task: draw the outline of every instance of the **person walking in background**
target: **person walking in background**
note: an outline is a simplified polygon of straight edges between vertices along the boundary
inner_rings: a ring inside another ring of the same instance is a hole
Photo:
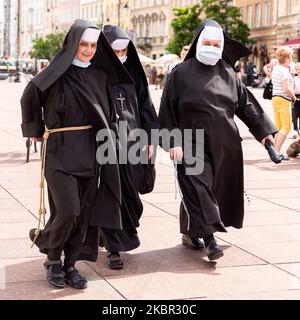
[[[274,117],[275,125],[278,131],[275,137],[275,148],[281,160],[288,160],[290,159],[281,152],[282,145],[285,141],[287,136],[291,129],[292,118],[291,115],[291,103],[296,101],[296,97],[294,93],[294,83],[293,78],[290,71],[290,67],[292,60],[292,56],[293,50],[286,46],[282,46],[277,49],[276,54],[278,60],[278,64],[274,68],[272,72],[272,79],[273,87],[272,98],[272,102],[274,113]]]
[[[248,63],[246,67],[246,85],[248,86],[252,86],[254,78],[254,67],[252,61],[248,62]]]
[[[157,75],[157,68],[154,66],[152,66],[151,71],[151,79],[150,84],[155,85],[156,85]]]

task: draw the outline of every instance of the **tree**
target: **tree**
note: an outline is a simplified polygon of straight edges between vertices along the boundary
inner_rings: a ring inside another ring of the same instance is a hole
[[[252,42],[248,39],[250,31],[248,25],[241,20],[239,8],[231,5],[232,0],[205,0],[203,4],[205,11],[206,17],[216,20],[223,28],[230,37],[245,44]]]
[[[33,41],[33,47],[31,51],[30,52],[30,56],[39,59],[47,59],[50,61],[58,52],[61,49],[65,35],[65,33],[59,33],[57,34],[50,34],[46,35],[45,39],[41,38],[41,37],[34,40]]]
[[[193,33],[201,21],[199,17],[203,9],[203,7],[199,5],[194,5],[196,6],[181,8],[175,8],[173,9],[175,17],[171,24],[174,32],[173,36],[168,45],[166,49],[171,53],[179,55],[183,46],[190,44],[193,37]]]
[[[240,19],[240,12],[238,8],[230,4],[231,0],[204,0],[201,5],[199,4],[192,7],[178,8],[173,9],[175,17],[171,24],[174,34],[167,47],[167,50],[172,53],[179,55],[182,47],[186,45],[190,44],[196,28],[202,21],[201,16],[203,16],[216,20],[223,28],[230,37],[243,43],[243,44],[252,43],[252,41],[248,39],[250,28]],[[205,16],[201,14],[205,12]]]

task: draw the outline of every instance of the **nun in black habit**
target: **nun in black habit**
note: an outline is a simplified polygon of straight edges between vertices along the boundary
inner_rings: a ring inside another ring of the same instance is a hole
[[[39,248],[40,252],[47,254],[47,259],[44,265],[47,271],[47,279],[53,285],[60,288],[64,287],[65,281],[75,288],[81,289],[87,287],[87,282],[74,267],[76,261],[81,259],[96,261],[98,253],[98,228],[89,226],[90,215],[97,189],[98,173],[96,158],[96,140],[95,133],[101,129],[108,129],[114,126],[115,114],[109,99],[108,72],[112,83],[131,81],[118,67],[118,60],[102,32],[91,22],[83,20],[76,20],[71,27],[65,38],[62,49],[54,58],[47,68],[43,70],[27,85],[21,98],[22,116],[22,131],[24,137],[43,138],[48,148],[45,154],[45,177],[47,181],[50,216],[45,227],[42,231],[33,228],[30,232],[30,237]],[[120,215],[121,198],[119,173],[117,164],[101,165],[101,183],[98,192],[103,194],[103,207],[109,207],[111,219],[108,224],[114,228],[121,228]],[[63,267],[61,259],[62,251],[65,257]],[[115,147],[113,139],[109,137],[110,142]],[[106,220],[106,216],[102,217],[98,218]],[[42,208],[40,214],[44,213]],[[47,141],[45,139],[49,133]]]
[[[253,95],[247,89],[236,75],[233,68],[237,60],[250,54],[251,51],[238,42],[229,38],[216,21],[207,18],[197,29],[188,54],[184,62],[173,69],[168,78],[163,93],[159,114],[161,127],[170,130],[177,128],[184,134],[184,129],[192,129],[192,143],[186,146],[179,143],[171,145],[170,156],[172,160],[181,162],[177,167],[178,180],[183,197],[180,208],[180,231],[183,235],[182,243],[193,249],[203,249],[205,244],[207,255],[210,260],[215,260],[223,256],[223,252],[214,239],[213,232],[226,232],[225,227],[230,226],[241,229],[243,224],[244,210],[243,159],[240,134],[234,120],[235,115],[245,123],[256,140],[264,144],[267,138],[274,144],[273,136],[276,130],[273,124]],[[194,175],[187,175],[188,166],[186,157],[191,148],[194,153],[196,145],[202,143],[195,139],[195,129],[204,129],[203,151],[199,158],[195,157],[199,161],[204,161],[204,168],[202,172]],[[198,238],[204,238],[204,244]]]
[[[151,129],[159,129],[159,121],[149,93],[147,79],[135,48],[128,36],[122,29],[116,26],[106,25],[103,31],[116,55],[120,59],[119,63],[130,76],[133,80],[132,84],[112,85],[112,91],[119,122],[122,121],[127,121],[127,132],[123,132],[119,131],[119,136],[129,136],[133,129],[143,129],[147,133],[149,158],[151,158],[153,149],[149,138],[151,133]],[[122,194],[122,230],[116,230],[103,225],[101,227],[103,241],[107,250],[108,264],[111,269],[121,269],[123,265],[119,252],[132,250],[138,247],[140,243],[137,232],[137,228],[139,225],[139,220],[142,214],[143,206],[139,196],[140,185],[143,183],[144,172],[141,163],[135,164],[128,163],[124,164],[119,164]],[[128,151],[133,143],[129,141],[127,145]],[[99,210],[101,210],[101,201],[99,201]],[[96,211],[93,216],[97,215]]]

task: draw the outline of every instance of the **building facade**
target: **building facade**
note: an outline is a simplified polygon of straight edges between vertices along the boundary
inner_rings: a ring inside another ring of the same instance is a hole
[[[3,39],[4,31],[4,1],[2,0],[0,0],[0,58],[3,57],[4,53],[4,43]]]
[[[59,0],[58,3],[58,10],[59,14],[58,21],[58,29],[61,33],[61,31],[66,32],[74,21],[80,17],[80,0]]]
[[[100,27],[106,24],[120,25],[128,33],[140,52],[152,58],[156,58],[164,54],[172,35],[171,23],[174,18],[173,9],[198,4],[200,0],[21,0],[21,50],[21,54],[28,52],[32,45],[32,40],[39,36],[44,36],[50,33],[66,31],[75,19],[81,18],[93,21]],[[249,25],[251,31],[250,38],[254,41],[251,48],[254,52],[251,58],[259,70],[274,56],[274,49],[283,43],[292,44],[295,54],[295,59],[300,60],[300,0],[233,0],[232,4],[239,7],[243,21]],[[0,40],[0,55],[16,55],[17,47],[17,6],[18,0],[0,0],[0,18]]]
[[[44,31],[44,35],[55,33],[58,29],[59,31],[59,0],[46,0],[45,3],[44,10],[45,22]]]
[[[45,1],[41,0],[22,0],[22,10],[20,10],[21,17],[20,18],[20,56],[27,57],[32,46],[33,40],[44,35],[45,23]]]
[[[129,31],[131,27],[131,23],[130,18],[132,13],[133,7],[132,8],[133,1],[131,0],[104,0],[104,25],[107,24],[115,25],[119,26],[128,32],[130,32]]]
[[[274,57],[274,50],[277,45],[277,38],[276,40],[278,18],[277,17],[278,5],[278,0],[259,0],[261,1],[253,0],[248,1],[246,0],[236,0],[234,3],[240,10],[242,20],[247,24],[250,29],[250,39],[254,41],[251,47],[253,54],[250,58],[260,72],[261,72],[264,65]]]
[[[277,45],[281,45],[284,44],[288,45],[292,47],[294,51],[294,61],[300,61],[300,0],[287,0],[285,1],[279,1],[278,14],[277,39]]]
[[[274,56],[275,51],[277,47],[283,44],[290,45],[289,41],[295,42],[293,47],[294,51],[294,60],[300,60],[300,5],[300,0],[235,0],[233,4],[240,8],[241,16],[244,22],[247,23],[250,29],[250,38],[256,42],[251,47],[254,53],[250,58],[256,65],[259,72],[262,72],[263,65],[270,61]]]
[[[155,59],[156,58],[164,54],[166,47],[168,43],[170,26],[170,2],[167,0],[132,0],[131,18],[133,38],[137,47],[145,54]]]
[[[83,19],[89,20],[101,27],[104,25],[104,0],[81,0],[80,3],[80,17]]]

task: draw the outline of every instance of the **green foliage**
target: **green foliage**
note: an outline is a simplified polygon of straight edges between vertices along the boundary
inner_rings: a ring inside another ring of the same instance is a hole
[[[193,33],[197,27],[201,23],[201,19],[199,17],[203,9],[203,8],[198,5],[194,5],[196,6],[181,8],[177,8],[173,9],[175,17],[172,22],[171,25],[174,31],[174,34],[167,47],[167,50],[172,53],[179,55],[183,46],[190,44],[193,37]]]
[[[182,47],[189,44],[193,38],[194,32],[197,27],[202,21],[200,15],[205,12],[205,17],[216,20],[223,28],[230,37],[245,44],[253,42],[248,39],[250,30],[248,26],[241,20],[239,8],[236,7],[229,4],[233,1],[227,0],[204,0],[202,3],[191,7],[179,8],[173,9],[175,17],[171,24],[173,31],[173,36],[166,49],[171,53],[179,55]]]
[[[58,52],[61,48],[65,37],[65,33],[59,33],[57,34],[50,34],[46,35],[45,39],[41,38],[36,38],[38,39],[33,40],[33,47],[31,51],[30,52],[30,56],[39,59],[47,59],[50,61]]]
[[[205,8],[206,17],[216,20],[223,28],[230,37],[241,42],[245,44],[249,43],[249,27],[241,20],[239,7],[238,8],[229,4],[233,1],[227,0],[205,0],[203,5]]]

